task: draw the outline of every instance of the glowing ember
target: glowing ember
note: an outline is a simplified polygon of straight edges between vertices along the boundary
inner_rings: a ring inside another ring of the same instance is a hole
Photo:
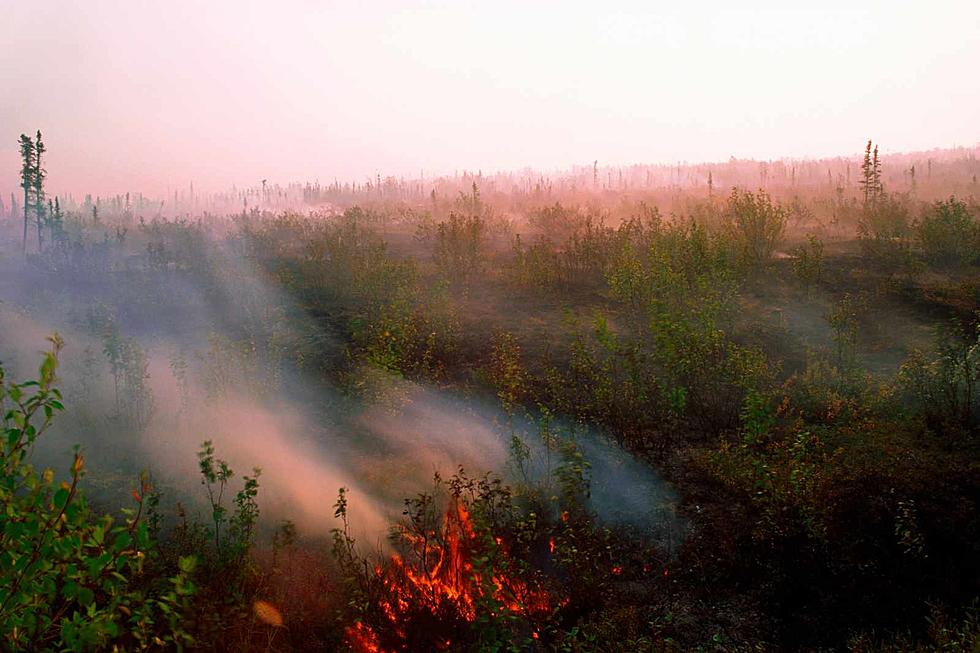
[[[268,625],[275,627],[283,627],[283,619],[279,610],[274,606],[266,601],[256,600],[253,604],[253,612],[259,620]]]
[[[377,635],[367,626],[359,621],[355,626],[347,628],[346,632],[348,643],[353,651],[360,653],[381,653],[382,651]]]

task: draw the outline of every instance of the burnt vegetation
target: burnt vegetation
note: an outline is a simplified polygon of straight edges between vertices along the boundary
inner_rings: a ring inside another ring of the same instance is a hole
[[[749,162],[601,171],[597,163],[559,177],[465,175],[422,183],[380,178],[361,184],[266,186],[229,195],[91,198],[48,196],[42,135],[20,137],[22,194],[0,216],[0,419],[0,631],[9,650],[396,651],[977,651],[980,636],[980,210],[975,150],[882,157],[869,141],[863,160]],[[395,425],[421,403],[418,389],[482,406],[486,431],[444,435],[506,456],[496,468],[478,454],[441,467],[430,485],[406,485],[431,440],[371,439],[357,420],[338,421],[339,440],[356,452],[342,464],[385,497],[407,495],[382,535],[358,523],[366,497],[325,477],[294,478],[316,496],[321,528],[303,528],[261,470],[278,465],[275,442],[247,450],[247,468],[237,469],[222,457],[235,448],[236,431],[222,422],[222,407],[284,399],[313,416],[360,414],[367,406]],[[611,487],[635,499],[627,467],[600,467],[599,446],[662,478],[677,499],[664,503],[649,494],[612,508],[600,496]],[[187,487],[131,443],[171,438],[189,432],[200,449],[185,453],[200,482]],[[57,328],[35,374],[39,341],[24,324]],[[387,468],[349,463],[368,453]]]

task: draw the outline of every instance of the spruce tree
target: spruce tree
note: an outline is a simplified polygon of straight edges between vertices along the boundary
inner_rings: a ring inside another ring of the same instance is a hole
[[[871,156],[872,141],[869,140],[866,146],[865,153],[861,168],[862,174],[862,178],[859,183],[863,191],[863,207],[868,208],[870,201],[872,185],[872,180],[873,174]]]
[[[42,231],[45,220],[46,208],[44,188],[44,181],[46,176],[46,172],[42,165],[42,156],[46,149],[43,143],[40,130],[36,131],[34,173],[33,177],[34,195],[35,219],[38,237],[38,251],[43,251],[43,233]]]
[[[881,178],[881,165],[878,153],[878,147],[876,144],[873,151],[872,166],[872,205],[874,206],[881,195],[882,195],[883,189]]]
[[[48,199],[48,216],[47,223],[49,230],[49,236],[51,243],[56,244],[61,242],[63,233],[63,216],[59,199],[56,195],[53,201]]]
[[[22,158],[21,177],[21,187],[24,191],[24,206],[23,241],[22,245],[24,253],[26,254],[27,243],[28,223],[31,204],[31,194],[35,184],[34,180],[36,155],[35,145],[31,138],[25,134],[21,134],[19,141],[20,153]]]

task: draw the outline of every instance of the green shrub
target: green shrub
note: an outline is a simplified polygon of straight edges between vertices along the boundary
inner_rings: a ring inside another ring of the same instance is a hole
[[[576,208],[563,206],[560,202],[555,204],[541,207],[531,211],[528,217],[528,224],[541,234],[560,242],[567,240],[584,228],[588,219],[584,213]]]
[[[977,413],[980,408],[980,330],[971,337],[963,337],[955,327],[940,330],[935,355],[931,359],[919,351],[913,352],[902,366],[899,376],[900,383],[906,394],[907,404],[922,415],[927,425],[935,432],[946,433],[956,430],[971,431],[979,421]]]
[[[786,228],[787,212],[780,204],[774,203],[768,194],[761,190],[755,193],[734,188],[728,200],[728,219],[741,254],[743,264],[753,269],[768,263],[779,244]]]
[[[848,643],[848,652],[856,653],[974,653],[980,649],[980,607],[975,603],[967,607],[963,616],[958,620],[937,606],[933,607],[932,611],[927,621],[927,631],[924,638],[917,639],[909,634],[900,634],[886,638],[876,638],[870,634],[864,634],[853,637]]]
[[[56,335],[40,367],[38,380],[19,384],[7,381],[0,367],[0,409],[4,434],[0,446],[0,527],[0,632],[4,633],[5,645],[14,649],[39,651],[144,650],[180,650],[193,642],[184,625],[194,587],[190,580],[196,562],[193,557],[180,558],[178,573],[170,578],[148,573],[146,568],[158,564],[158,553],[145,516],[151,487],[144,476],[133,493],[135,507],[123,511],[124,521],[116,525],[110,516],[99,517],[91,511],[80,488],[84,467],[83,455],[76,452],[67,480],[58,482],[52,469],[37,470],[29,463],[36,440],[49,429],[56,413],[62,410],[61,395],[54,386],[60,340]]]
[[[824,257],[824,244],[815,234],[809,234],[807,243],[799,246],[793,250],[794,257],[793,268],[795,274],[807,290],[814,284],[820,281],[823,273]]]
[[[857,227],[859,240],[862,253],[868,262],[878,267],[889,275],[903,274],[910,278],[916,273],[917,267],[912,248],[912,223],[907,198],[895,195],[881,195],[876,202],[864,207],[861,211]]]
[[[486,222],[479,215],[462,215],[452,212],[446,221],[441,222],[436,226],[434,260],[441,273],[450,281],[464,283],[481,272],[484,262],[484,252],[487,228]]]
[[[966,204],[951,196],[949,200],[937,201],[925,212],[916,226],[916,237],[926,259],[933,265],[949,267],[976,262],[980,256],[980,227]]]

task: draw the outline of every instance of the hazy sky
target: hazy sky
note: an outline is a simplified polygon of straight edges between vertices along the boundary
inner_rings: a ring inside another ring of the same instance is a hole
[[[0,190],[4,197],[18,186],[16,136],[42,128],[50,151],[47,165],[51,190],[105,194],[133,190],[159,192],[194,181],[200,189],[269,181],[355,179],[381,174],[409,175],[533,167],[548,169],[599,160],[601,164],[715,160],[739,157],[815,156],[855,152],[872,136],[888,151],[975,144],[980,136],[980,1],[677,2],[411,2],[191,0],[146,1],[138,0],[0,0]]]

